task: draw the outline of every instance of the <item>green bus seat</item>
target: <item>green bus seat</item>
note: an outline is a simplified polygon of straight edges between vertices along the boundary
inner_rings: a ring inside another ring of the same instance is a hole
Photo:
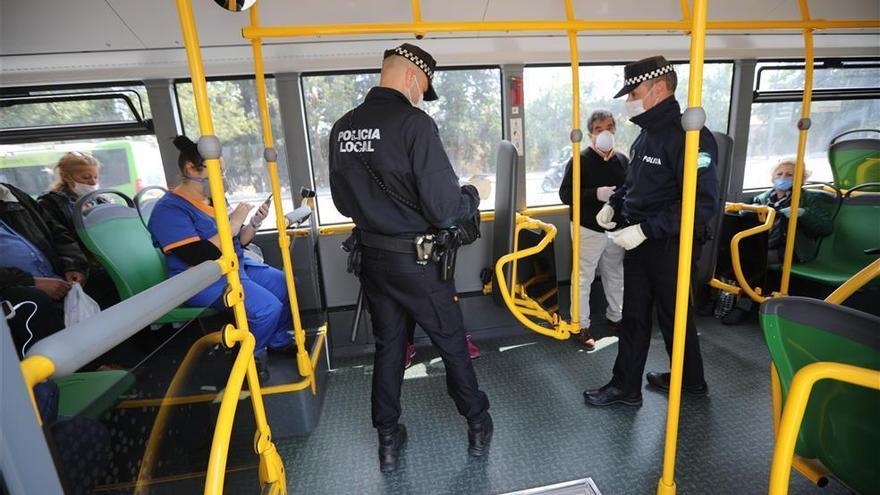
[[[870,183],[876,183],[865,191],[880,192],[880,139],[874,138],[863,138],[840,140],[843,136],[854,134],[862,134],[869,133],[880,134],[880,130],[872,129],[856,129],[841,134],[833,138],[829,147],[828,156],[835,184],[840,188],[849,189],[861,184]]]
[[[778,373],[784,402],[796,372],[805,366],[817,362],[836,362],[876,370],[880,369],[880,318],[856,310],[815,299],[799,297],[772,298],[761,305],[760,320],[766,342]],[[859,493],[875,493],[880,483],[880,463],[876,455],[880,440],[880,392],[838,381],[822,380],[813,388],[799,432],[795,452],[800,457],[818,460],[839,480]]]
[[[116,286],[120,298],[127,299],[167,279],[167,269],[164,255],[154,245],[150,234],[143,223],[130,198],[117,191],[109,190],[99,190],[82,197],[77,203],[73,217],[77,233],[87,247],[98,259],[107,270]],[[211,308],[179,307],[154,322],[155,324],[184,323],[200,317],[216,314],[216,310]],[[114,203],[101,204],[83,211],[82,205],[94,195],[118,195],[125,201],[126,205]]]
[[[793,275],[815,281],[824,285],[839,286],[863,268],[875,260],[877,256],[864,254],[864,250],[880,247],[880,194],[867,193],[844,198],[836,217],[832,234],[822,239],[817,256],[807,263],[794,263],[790,271]],[[866,287],[880,287],[880,279],[876,279]]]
[[[79,416],[99,419],[119,402],[121,397],[135,385],[135,375],[123,370],[110,370],[112,371],[80,372],[55,380],[59,388],[60,393],[59,404],[59,416]]]

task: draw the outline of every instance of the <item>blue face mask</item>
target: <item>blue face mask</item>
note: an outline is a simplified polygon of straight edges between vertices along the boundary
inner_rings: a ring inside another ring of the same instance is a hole
[[[787,191],[792,189],[793,185],[793,178],[776,178],[773,180],[775,189],[782,191]]]

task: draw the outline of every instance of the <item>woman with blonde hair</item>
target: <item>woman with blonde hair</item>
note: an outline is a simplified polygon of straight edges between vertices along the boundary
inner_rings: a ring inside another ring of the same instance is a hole
[[[65,153],[54,166],[59,179],[51,186],[50,190],[38,198],[38,202],[53,219],[65,227],[78,242],[82,251],[87,255],[90,263],[88,281],[84,287],[87,293],[103,308],[109,307],[119,301],[112,279],[100,263],[92,256],[87,248],[77,235],[73,222],[74,206],[81,197],[99,188],[100,163],[91,154],[74,151]],[[106,201],[97,197],[86,206],[90,207]]]

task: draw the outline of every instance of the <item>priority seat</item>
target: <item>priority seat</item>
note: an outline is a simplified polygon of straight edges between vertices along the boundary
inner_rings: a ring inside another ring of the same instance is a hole
[[[168,279],[164,255],[154,246],[151,235],[145,226],[131,198],[116,190],[101,189],[81,197],[75,205],[73,219],[77,234],[89,250],[95,255],[111,276],[121,299],[126,299]],[[215,309],[196,307],[178,307],[153,323],[158,325],[186,323],[200,317],[216,314]],[[123,199],[125,204],[112,203],[101,204],[87,209],[83,206],[98,195],[114,195]]]
[[[760,308],[760,322],[781,387],[782,403],[786,400],[795,374],[807,365],[819,362],[839,363],[874,370],[880,369],[880,318],[846,307],[804,297],[769,298]],[[857,493],[874,493],[880,484],[880,471],[877,464],[876,450],[880,442],[880,391],[826,378],[816,383],[812,389],[796,442],[795,455],[805,459],[818,460],[835,477]],[[777,408],[775,418],[782,411]]]

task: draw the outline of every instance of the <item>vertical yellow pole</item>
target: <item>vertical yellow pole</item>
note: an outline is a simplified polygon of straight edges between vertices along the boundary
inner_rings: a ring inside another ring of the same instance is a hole
[[[305,347],[306,336],[301,324],[290,249],[291,244],[284,215],[277,165],[277,152],[273,146],[273,138],[267,98],[262,52],[261,39],[257,38],[251,41],[253,49],[255,70],[255,80],[259,110],[261,118],[265,151],[264,156],[268,163],[268,169],[272,193],[274,197],[273,205],[275,212],[279,244],[294,327],[294,336],[297,348],[297,364],[299,373],[305,378],[312,377],[312,370],[309,356]],[[250,8],[250,19],[252,27],[259,27],[259,3]]]
[[[244,342],[239,351],[246,354],[249,366],[253,368],[253,338],[250,334],[244,304],[244,295],[238,271],[239,261],[234,249],[226,205],[219,161],[219,142],[214,135],[206,84],[196,26],[189,0],[176,0],[191,77],[201,137],[217,149],[211,151],[215,156],[207,156],[205,161],[209,171],[209,183],[221,247],[222,256],[219,261],[227,277],[228,287],[224,297],[227,306],[233,309],[236,328],[227,333],[241,332],[247,335],[247,339],[237,339]],[[222,493],[229,442],[229,436],[234,418],[236,399],[231,406],[222,407],[218,417],[208,465],[205,493],[212,494]],[[263,407],[259,381],[255,378],[248,383],[253,399],[259,439],[271,438]],[[236,381],[231,374],[230,381],[240,389],[244,378],[243,373]],[[270,465],[276,466],[282,462],[275,451],[276,458],[268,459]],[[227,392],[239,396],[237,390],[227,388]],[[262,451],[261,465],[267,461]],[[267,440],[273,452],[275,447]]]
[[[580,256],[581,184],[580,148],[583,135],[580,129],[580,97],[578,44],[576,31],[568,31],[572,77],[572,129],[570,137],[572,144],[572,223],[571,229],[572,241],[571,304],[571,329],[580,329],[580,273],[579,264]],[[566,17],[569,22],[575,19],[572,0],[565,0]]]
[[[804,178],[804,162],[808,132],[810,125],[810,116],[814,69],[814,58],[813,35],[812,29],[804,29],[803,33],[805,48],[805,77],[802,104],[801,117],[797,125],[799,130],[797,156],[791,201],[791,215],[788,222],[786,244],[784,254],[780,290],[780,294],[788,294],[796,231],[798,221],[797,216],[801,195],[801,190]],[[798,0],[802,18],[805,22],[810,20],[810,14],[806,0]]]
[[[685,123],[686,134],[679,248],[674,330],[671,363],[671,372],[663,470],[657,489],[658,495],[673,495],[677,492],[674,477],[681,398],[681,386],[690,283],[696,195],[697,163],[701,122],[698,126]],[[688,112],[700,112],[705,120],[705,115],[701,107],[701,98],[706,26],[706,0],[694,0],[694,9],[692,21],[690,59],[690,72],[688,94]]]
[[[420,0],[412,0],[413,18],[413,23],[418,25],[418,24],[422,23],[422,19],[421,10]],[[413,33],[417,39],[422,39],[424,36],[424,32],[417,32],[419,31]]]

